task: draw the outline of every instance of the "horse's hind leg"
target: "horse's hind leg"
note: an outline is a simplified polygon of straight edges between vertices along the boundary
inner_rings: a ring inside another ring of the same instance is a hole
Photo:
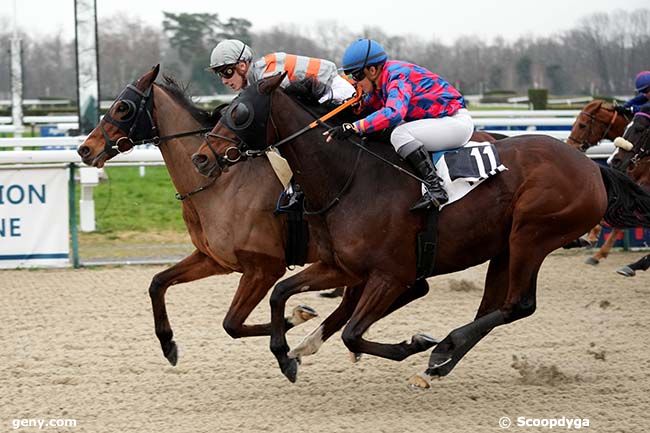
[[[271,323],[246,325],[244,323],[252,311],[261,301],[276,281],[284,275],[285,271],[284,261],[273,257],[256,254],[239,252],[237,258],[245,267],[236,292],[234,296],[229,309],[223,321],[223,327],[231,337],[236,338],[267,335],[271,334]],[[314,310],[306,306],[295,307],[292,317],[284,319],[286,330],[317,316]]]
[[[414,335],[409,343],[405,341],[397,344],[387,344],[372,342],[363,339],[363,335],[371,325],[396,309],[417,298],[427,293],[429,287],[418,283],[411,292],[412,287],[408,287],[388,275],[372,272],[353,314],[343,332],[342,339],[350,351],[354,353],[365,353],[393,360],[400,361],[414,354],[428,349],[438,342],[423,334]]]
[[[508,292],[509,280],[510,251],[506,250],[490,260],[485,282],[485,287],[481,303],[478,309],[475,321],[470,324],[472,328],[477,328],[476,322],[496,311],[504,304]],[[442,364],[452,368],[462,357],[469,350],[491,331],[493,327],[484,326],[472,333],[473,339],[466,339],[461,328],[454,331],[436,346],[432,354],[429,364],[430,366],[434,357],[436,365]],[[409,384],[416,387],[429,388],[429,381],[432,375],[428,368],[425,372],[412,376],[409,380]],[[490,324],[493,319],[482,319],[481,324],[487,320]],[[489,317],[498,317],[498,315],[493,315]]]
[[[602,232],[602,225],[598,224],[591,229],[587,236],[587,240],[591,243],[589,244],[596,245],[601,232]]]
[[[196,249],[192,254],[173,266],[155,275],[150,283],[149,292],[151,300],[156,334],[160,342],[164,355],[172,365],[176,365],[178,358],[178,351],[177,346],[173,339],[173,334],[166,311],[165,296],[167,289],[172,285],[193,281],[213,275],[230,273],[230,271],[220,266],[213,260]]]
[[[366,283],[346,288],[342,302],[323,322],[319,327],[310,334],[295,348],[289,352],[289,357],[298,358],[316,353],[320,346],[336,332],[343,327],[352,315],[358,303],[361,294]],[[428,293],[429,289],[428,283],[423,279],[417,281],[391,305],[384,314],[383,318],[396,310],[416,299],[420,298]]]
[[[620,233],[623,231],[619,229],[613,229],[610,233],[606,240],[598,251],[592,256],[585,260],[585,263],[592,265],[598,265],[600,261],[608,256]]]

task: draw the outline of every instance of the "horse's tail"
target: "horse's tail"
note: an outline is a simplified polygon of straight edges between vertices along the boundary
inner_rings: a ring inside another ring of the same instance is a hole
[[[613,227],[620,228],[650,227],[650,195],[643,189],[624,174],[619,171],[604,166],[600,166],[601,174],[606,188],[608,201],[606,212],[604,216],[604,220]]]

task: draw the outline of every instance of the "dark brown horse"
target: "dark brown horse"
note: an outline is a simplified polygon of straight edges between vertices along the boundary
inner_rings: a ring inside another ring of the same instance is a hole
[[[178,355],[165,304],[165,293],[169,286],[192,281],[210,276],[238,272],[242,274],[237,290],[223,322],[224,329],[234,338],[270,334],[270,324],[244,324],[251,311],[256,307],[273,285],[286,272],[285,247],[287,224],[286,217],[272,215],[282,187],[266,158],[259,158],[249,164],[243,164],[232,169],[230,176],[183,200],[181,204],[184,221],[196,250],[183,260],[153,277],[149,290],[151,298],[156,332],[164,354],[172,365],[176,364]],[[171,79],[167,79],[165,84],[153,84],[160,69],[156,66],[138,80],[116,100],[105,117],[79,148],[78,153],[86,164],[101,167],[119,152],[112,145],[118,145],[121,151],[128,151],[136,141],[211,128],[217,121],[210,114],[195,107]],[[196,133],[161,142],[159,147],[175,188],[185,195],[207,185],[206,179],[196,173],[190,161],[190,155],[196,151],[201,143],[203,134]],[[291,327],[314,317],[316,312],[305,306],[298,306],[285,325]],[[313,241],[309,247],[308,261],[314,261],[317,256]],[[142,95],[150,95],[146,100]]]
[[[640,185],[650,191],[650,106],[646,106],[641,109],[641,111],[634,116],[632,125],[627,130],[624,137],[618,138],[614,141],[617,148],[615,155],[611,158],[610,165],[617,169],[626,171],[628,175]],[[619,274],[630,277],[635,275],[637,270],[647,270],[650,266],[650,255],[647,255],[632,263],[617,270]]]
[[[325,142],[321,128],[296,137],[295,133],[314,119],[278,87],[284,76],[278,75],[264,80],[246,90],[233,102],[209,139],[193,157],[196,167],[205,174],[213,172],[226,149],[235,146],[251,155],[281,141],[280,151],[287,159],[308,199],[307,208],[314,212],[312,224],[321,228],[320,250],[329,252],[305,270],[277,284],[271,296],[272,322],[271,350],[278,360],[282,372],[293,382],[296,378],[299,354],[290,351],[285,338],[286,328],[283,313],[287,299],[294,294],[341,285],[348,286],[341,304],[350,316],[342,335],[345,344],[354,353],[365,353],[400,361],[432,344],[415,336],[410,342],[386,345],[362,338],[368,327],[393,310],[425,294],[428,288],[424,280],[416,280],[416,235],[423,230],[426,220],[425,214],[409,212],[409,207],[421,194],[420,183],[346,141]],[[650,197],[624,176],[606,167],[600,167],[562,142],[546,136],[531,135],[500,140],[497,145],[501,160],[508,170],[477,187],[467,198],[448,206],[440,213],[438,248],[435,263],[435,275],[455,272],[490,260],[484,294],[475,320],[453,331],[433,350],[426,372],[411,379],[414,386],[429,386],[425,378],[446,375],[472,347],[495,327],[529,316],[535,311],[537,272],[548,254],[584,233],[604,218],[614,225],[650,224],[650,217],[637,216],[635,202],[650,201]],[[368,143],[368,147],[392,164],[408,169],[391,147],[378,143]],[[344,326],[347,316],[338,323]]]
[[[612,141],[623,134],[625,128],[631,119],[618,113],[612,104],[603,100],[594,100],[586,104],[577,117],[567,141],[569,145],[584,152],[591,147],[595,146],[601,141],[607,139]],[[617,229],[613,229],[599,250],[584,261],[591,265],[598,265],[600,261],[608,256],[614,244],[624,231]],[[599,224],[589,232],[587,239],[592,245],[596,245],[603,226]]]

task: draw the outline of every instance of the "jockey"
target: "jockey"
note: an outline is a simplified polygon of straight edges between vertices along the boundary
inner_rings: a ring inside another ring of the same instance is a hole
[[[635,79],[635,90],[637,95],[624,103],[622,106],[616,106],[615,109],[619,114],[630,115],[638,112],[642,106],[650,102],[650,71],[643,71],[638,73]]]
[[[358,39],[347,48],[343,56],[342,70],[360,84],[364,92],[362,107],[371,109],[373,113],[353,124],[347,123],[328,131],[328,141],[332,138],[346,138],[354,134],[367,134],[395,126],[390,138],[392,144],[399,155],[411,164],[418,174],[424,179],[427,192],[410,210],[416,210],[440,206],[448,201],[448,197],[428,152],[460,147],[468,142],[474,130],[473,122],[460,92],[438,75],[420,66],[402,61],[389,60],[384,48],[374,40]]]
[[[223,84],[238,92],[263,78],[282,72],[287,72],[287,76],[280,86],[284,88],[293,82],[298,82],[311,77],[327,87],[319,101],[321,103],[328,101],[339,103],[353,96],[355,89],[349,82],[339,75],[335,63],[326,60],[301,56],[279,52],[268,54],[253,62],[253,52],[250,47],[240,40],[230,39],[218,43],[211,53],[209,69],[216,73],[221,79]]]

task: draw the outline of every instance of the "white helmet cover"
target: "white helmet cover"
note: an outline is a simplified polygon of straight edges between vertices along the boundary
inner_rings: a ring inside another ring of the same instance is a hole
[[[235,39],[230,39],[219,42],[211,52],[209,69],[218,68],[227,65],[238,63],[240,61],[252,61],[253,53],[250,47],[243,42]]]

